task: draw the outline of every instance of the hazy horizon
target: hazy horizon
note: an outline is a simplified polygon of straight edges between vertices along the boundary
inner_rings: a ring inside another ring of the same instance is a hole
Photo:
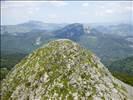
[[[132,15],[133,11],[132,4],[133,6],[133,2],[131,1],[1,1],[1,24],[4,25],[13,25],[23,23],[32,20],[39,21],[47,23],[129,23],[133,22]]]

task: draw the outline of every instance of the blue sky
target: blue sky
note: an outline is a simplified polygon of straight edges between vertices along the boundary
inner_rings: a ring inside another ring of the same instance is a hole
[[[131,23],[133,15],[133,2],[131,1],[2,1],[1,6],[1,23],[2,25],[23,23],[24,22],[31,20],[44,21],[42,22],[51,23],[76,23],[74,22],[81,23],[119,23],[117,22],[124,23]]]

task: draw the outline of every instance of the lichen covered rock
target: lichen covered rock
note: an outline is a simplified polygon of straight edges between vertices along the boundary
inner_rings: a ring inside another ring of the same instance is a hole
[[[98,57],[97,57],[91,52],[85,49],[84,49],[74,42],[70,40],[65,39],[61,39],[59,40],[53,41],[42,47],[38,49],[25,58],[12,69],[12,70],[3,81],[1,87],[1,99],[4,100],[10,99],[13,100],[48,100],[46,99],[55,100],[128,100],[128,96],[126,91],[123,86],[122,87],[119,83],[110,73],[104,66],[100,61]]]

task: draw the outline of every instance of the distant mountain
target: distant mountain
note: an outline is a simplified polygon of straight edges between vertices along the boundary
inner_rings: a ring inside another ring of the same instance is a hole
[[[102,62],[103,60],[105,64],[105,62],[108,63],[109,63],[113,61],[118,59],[127,57],[133,55],[133,46],[132,48],[133,43],[128,40],[126,40],[126,38],[121,36],[107,35],[109,34],[103,35],[96,35],[91,34],[89,35],[84,35],[80,37],[80,39],[79,43],[83,46],[90,49],[96,53],[101,59],[102,57]]]
[[[117,25],[113,25],[103,26],[99,26],[95,27],[96,30],[103,34],[108,34],[113,35],[117,36],[115,35],[120,36],[133,36],[133,25],[131,24],[119,24]]]
[[[116,59],[123,58],[127,57],[133,54],[133,44],[131,35],[132,29],[130,31],[130,25],[127,24],[119,25],[107,27],[102,26],[100,27],[94,27],[94,28],[91,26],[78,23],[71,24],[67,25],[64,27],[57,30],[52,30],[54,31],[48,30],[37,30],[43,26],[45,29],[49,29],[45,27],[44,27],[42,22],[34,21],[30,21],[27,23],[25,23],[17,25],[15,26],[22,26],[27,28],[31,28],[35,29],[29,32],[24,32],[16,33],[9,30],[8,30],[10,34],[2,34],[1,37],[2,42],[1,45],[1,50],[3,51],[7,51],[18,52],[16,51],[24,52],[28,53],[35,49],[39,47],[43,44],[48,42],[50,40],[65,38],[73,40],[79,43],[83,46],[87,48],[89,48],[93,51],[101,58],[105,61],[106,60],[110,60],[107,62],[113,61]],[[125,30],[125,32],[123,31],[122,34],[128,34],[124,36],[119,34],[118,29],[119,31]],[[119,28],[121,27],[126,27],[124,28]],[[19,28],[15,28],[18,30],[19,30]],[[37,28],[37,29],[35,28],[36,26]]]
[[[59,29],[65,26],[67,24],[61,24],[49,23],[45,23],[38,21],[29,21],[21,24],[13,25],[2,25],[1,28],[1,34],[5,34],[16,35],[19,33],[25,33],[33,31],[38,31],[36,30],[41,31],[39,30],[51,31]]]
[[[31,20],[31,21],[25,23],[19,24],[17,25],[31,28],[34,30],[38,29],[39,30],[45,30],[50,31],[59,29],[64,27],[66,24],[62,24],[50,23],[43,23],[45,22]]]
[[[105,100],[109,99],[122,100],[130,100],[130,97],[126,89],[118,80],[114,78],[103,64],[102,64],[97,56],[91,52],[87,50],[82,48],[77,44],[76,43],[69,40],[64,39],[60,39],[60,40],[53,41],[43,46],[35,51],[25,58],[13,68],[13,70],[5,77],[7,78],[2,81],[1,88],[1,99],[4,100],[11,99],[36,100],[45,100],[50,99],[73,100],[82,99],[89,100]]]
[[[61,29],[54,32],[55,36],[58,38],[67,38],[72,40],[76,40],[75,41],[79,39],[80,37],[81,36],[85,34],[85,31],[83,25],[79,23],[76,23],[68,25]]]

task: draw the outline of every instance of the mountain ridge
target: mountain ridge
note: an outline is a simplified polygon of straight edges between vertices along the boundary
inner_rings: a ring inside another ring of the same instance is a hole
[[[102,100],[103,99],[107,99],[128,100],[128,95],[126,91],[122,85],[117,81],[104,66],[100,61],[98,57],[94,54],[91,52],[79,46],[78,44],[67,39],[60,39],[48,43],[48,44],[43,46],[35,51],[24,59],[13,68],[11,72],[7,75],[6,79],[3,80],[2,85],[2,100],[9,99],[27,99],[31,100],[36,99],[64,99],[68,100],[79,99],[94,99],[94,100],[98,99]]]

